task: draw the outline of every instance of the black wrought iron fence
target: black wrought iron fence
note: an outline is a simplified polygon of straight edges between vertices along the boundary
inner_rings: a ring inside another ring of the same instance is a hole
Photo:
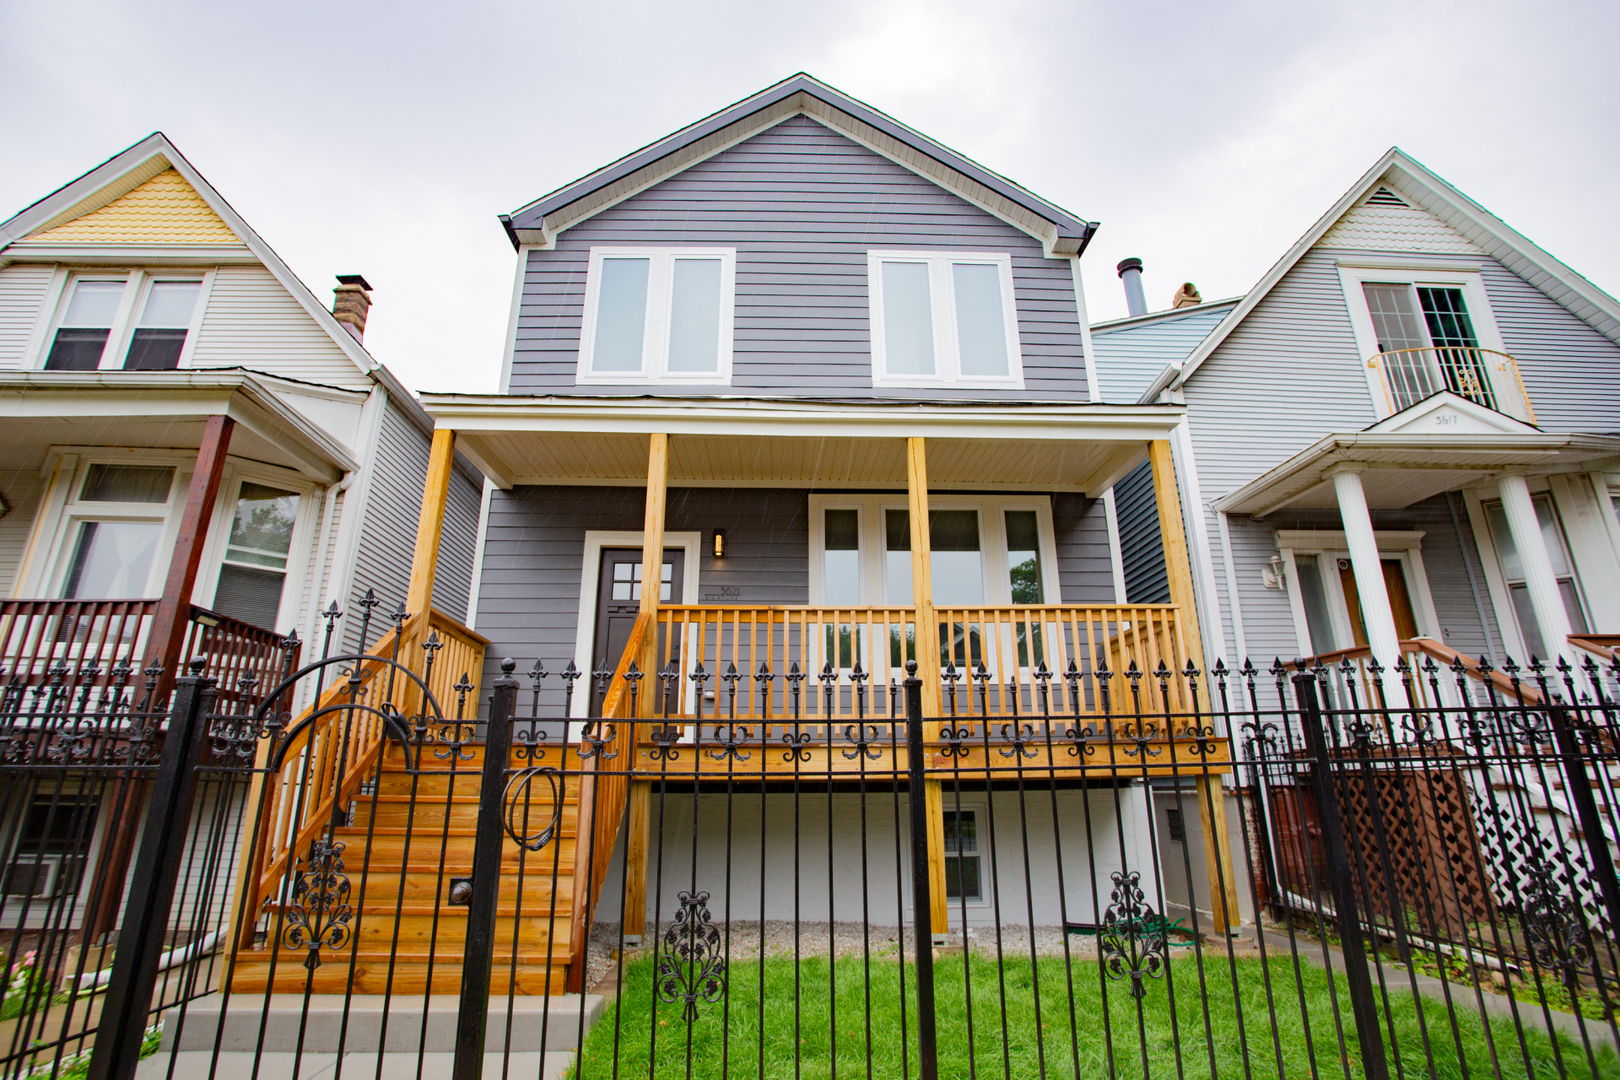
[[[935,717],[915,669],[881,687],[851,671],[562,670],[505,662],[482,714],[428,692],[435,643],[398,644],[386,655],[327,655],[273,687],[242,686],[226,700],[198,673],[182,679],[168,723],[122,698],[66,699],[0,716],[6,867],[6,1072],[50,1076],[85,1064],[94,1077],[390,1075],[580,1077],[1618,1076],[1620,757],[1619,668],[1510,670],[1507,691],[1472,667],[1226,669],[943,671]],[[84,882],[105,844],[118,783],[144,784],[143,835],[116,933],[91,936]],[[855,717],[831,723],[807,698],[832,693]],[[572,715],[587,698],[608,702],[606,719]],[[547,709],[546,688],[561,683],[563,709]]]

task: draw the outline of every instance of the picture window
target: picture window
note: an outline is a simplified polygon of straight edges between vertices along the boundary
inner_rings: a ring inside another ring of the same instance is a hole
[[[898,386],[929,386],[966,385],[1020,387],[1023,383],[1010,255],[990,253],[872,252],[868,256],[874,384]]]
[[[713,384],[730,382],[735,290],[735,249],[659,249],[593,248],[589,264],[578,377],[581,383],[614,383],[660,381]]]

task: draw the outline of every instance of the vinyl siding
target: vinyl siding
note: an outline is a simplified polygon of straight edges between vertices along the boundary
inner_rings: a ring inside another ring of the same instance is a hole
[[[1114,578],[1104,502],[1077,494],[1063,493],[1052,497],[1053,521],[1058,560],[1061,602],[1072,604],[1110,604],[1115,602]]]
[[[0,494],[11,508],[0,520],[0,596],[11,596],[34,522],[39,510],[41,501],[50,483],[50,478],[40,476],[37,468],[20,470],[9,474],[0,473]]]
[[[731,392],[811,396],[982,397],[985,391],[873,391],[871,379],[866,253],[873,249],[931,249],[1011,253],[1026,386],[1023,397],[1087,400],[1087,388],[1074,287],[1068,259],[1045,259],[1038,241],[923,178],[810,119],[799,115],[685,170],[562,233],[554,250],[529,252],[512,362],[511,393],[646,394],[646,386],[574,388],[589,250],[592,245],[708,245],[737,247],[734,373],[730,387],[680,387],[678,393]]]
[[[196,367],[242,366],[290,378],[369,391],[373,383],[283,286],[263,267],[226,266],[218,269],[190,365]]]
[[[1486,260],[1481,274],[1507,351],[1515,356],[1539,426],[1546,430],[1620,434],[1620,346],[1495,260]]]
[[[1161,534],[1159,527],[1157,500],[1150,462],[1144,462],[1113,487],[1128,603],[1170,603],[1170,596]]]
[[[372,460],[375,470],[360,532],[349,607],[370,588],[380,601],[376,616],[383,617],[404,602],[410,576],[417,527],[430,452],[430,438],[392,402],[387,403]],[[465,614],[469,592],[481,488],[462,458],[458,458],[447,503],[433,593],[433,606],[459,621]],[[344,620],[345,646],[353,649],[358,643],[359,620]]]
[[[0,268],[0,370],[11,370],[23,367],[25,350],[36,325],[55,270],[55,266],[42,264],[20,264]]]
[[[1113,404],[1135,404],[1166,366],[1183,362],[1235,305],[1230,303],[1203,305],[1184,309],[1184,313],[1155,319],[1149,322],[1115,328],[1093,328],[1093,347],[1102,402]]]

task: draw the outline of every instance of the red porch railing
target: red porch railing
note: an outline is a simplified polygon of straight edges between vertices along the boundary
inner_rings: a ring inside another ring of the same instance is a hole
[[[159,602],[156,598],[120,600],[0,600],[0,685],[7,701],[35,686],[54,684],[67,694],[109,687],[139,687],[145,678],[151,625]],[[205,673],[218,679],[221,694],[240,694],[248,677],[255,680],[253,690],[260,695],[272,688],[290,668],[286,641],[280,634],[192,605],[181,656],[162,664],[169,669],[196,655],[208,657]],[[293,642],[290,663],[296,667],[301,646]]]

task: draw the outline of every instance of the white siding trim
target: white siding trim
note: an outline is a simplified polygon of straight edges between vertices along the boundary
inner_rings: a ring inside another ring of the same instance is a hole
[[[1481,496],[1479,490],[1465,490],[1463,494],[1480,559],[1484,572],[1505,655],[1521,664],[1528,663],[1528,653],[1519,629],[1517,618],[1506,581],[1502,573],[1498,554],[1483,509]]]
[[[345,498],[327,596],[316,604],[308,640],[316,641],[320,630],[320,610],[335,600],[346,610],[351,593],[362,526],[367,512],[372,482],[376,472],[376,458],[384,415],[387,409],[387,391],[376,385],[362,407],[359,444],[356,448],[357,457],[362,463],[355,484]]]
[[[1580,474],[1549,476],[1549,486],[1563,526],[1579,589],[1583,593],[1588,611],[1594,615],[1620,611],[1620,567],[1609,539],[1610,532],[1599,513],[1605,509],[1594,498],[1592,489]],[[1606,515],[1610,520],[1615,517],[1611,504]]]
[[[1082,341],[1082,345],[1089,395],[1091,402],[1100,402],[1102,398],[1091,329],[1083,285],[1079,256],[1075,255],[1069,259]],[[1124,602],[1122,593],[1120,602]]]
[[[476,618],[481,590],[481,583],[492,498],[492,494],[496,489],[494,483],[486,477],[483,482],[479,517],[476,535],[474,558],[465,623],[468,628],[476,631]]]
[[[501,395],[509,393],[518,324],[520,318],[530,251],[538,249],[536,245],[523,244],[518,247],[516,270],[511,298],[509,304],[509,317],[503,348],[501,373],[499,386]]]
[[[1228,606],[1232,621],[1235,652],[1230,667],[1237,668],[1247,659],[1248,651],[1242,616],[1238,582],[1227,516],[1224,512],[1216,511],[1217,530],[1221,539],[1223,567],[1227,584]]]
[[[1111,486],[1102,496],[1105,512],[1110,552],[1110,557],[1116,603],[1123,605],[1128,603],[1126,582],[1123,564],[1123,554],[1113,488]]]
[[[1620,508],[1615,507],[1616,486],[1609,483],[1610,477],[1602,473],[1593,473],[1589,476],[1607,528],[1616,558],[1620,560]]]
[[[1206,521],[1207,510],[1201,494],[1189,425],[1184,420],[1171,432],[1172,458],[1177,467],[1184,522],[1195,585],[1195,597],[1203,642],[1205,670],[1210,670],[1224,649],[1225,637]]]

